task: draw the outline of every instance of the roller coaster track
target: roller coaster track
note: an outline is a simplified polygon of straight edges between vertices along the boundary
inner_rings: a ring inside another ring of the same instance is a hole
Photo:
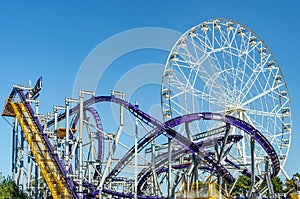
[[[29,102],[27,102],[23,91],[15,88],[9,98],[7,99],[5,107],[2,114],[3,116],[7,116],[16,117],[19,123],[29,145],[35,159],[48,186],[53,198],[56,199],[79,198],[76,192],[74,189],[72,181],[66,177],[66,172],[61,162],[58,157],[54,152],[53,148],[47,137],[43,133],[43,129],[38,119],[35,115]],[[15,94],[19,94],[20,98],[20,102],[13,101],[15,97]]]
[[[178,117],[170,120],[165,123],[159,121],[142,111],[136,106],[119,98],[112,96],[98,96],[85,101],[84,106],[88,112],[89,110],[96,120],[97,126],[102,129],[100,118],[96,111],[87,107],[95,103],[102,102],[109,102],[118,104],[122,106],[142,121],[154,129],[153,133],[139,140],[138,145],[138,150],[142,149],[156,137],[162,134],[172,139],[182,146],[185,150],[205,161],[207,165],[215,171],[218,175],[223,177],[229,183],[234,181],[233,176],[217,161],[209,156],[207,156],[205,151],[199,146],[174,130],[172,128],[180,124],[197,120],[212,120],[221,121],[234,126],[244,131],[254,138],[264,149],[272,161],[273,170],[272,175],[278,175],[280,168],[279,160],[273,147],[261,133],[253,127],[245,122],[236,118],[215,113],[195,113]],[[47,137],[43,132],[43,128],[34,113],[30,104],[26,99],[26,97],[21,89],[14,88],[7,101],[4,109],[2,115],[7,116],[16,117],[23,131],[33,153],[35,159],[44,177],[54,199],[55,198],[78,198],[77,194],[72,181],[66,176],[66,172],[64,166],[55,153],[52,145]],[[132,159],[134,152],[133,146],[124,157],[123,157],[106,178],[105,183],[106,184],[113,180],[120,172],[128,162]],[[132,197],[132,193],[122,193],[101,187],[102,192],[123,197]],[[70,110],[70,115],[79,111],[79,104]],[[161,198],[157,196],[147,196],[139,195],[138,198]],[[63,113],[58,116],[58,122],[66,117],[66,113]],[[50,126],[54,124],[54,120],[50,120],[46,126]],[[20,102],[14,100],[17,93],[20,98]],[[98,157],[101,159],[102,147],[99,145],[100,152]],[[103,137],[99,137],[100,145],[102,142]],[[161,172],[166,169],[164,167],[158,171]]]
[[[98,131],[96,137],[97,135],[98,144],[98,148],[97,161],[102,162],[103,156],[103,133],[101,132],[99,132],[99,130],[101,131],[103,130],[102,123],[100,117],[98,113],[94,108],[87,106],[85,106],[84,109],[84,111],[86,111],[90,112],[95,120],[96,126]],[[75,127],[79,119],[79,114],[77,114],[73,122],[72,127],[72,128],[76,128]]]
[[[83,106],[88,106],[100,102],[110,102],[118,104],[122,106],[128,110],[142,121],[148,125],[155,129],[155,133],[141,139],[138,143],[138,148],[139,150],[143,148],[152,140],[159,135],[165,133],[166,136],[174,140],[191,153],[203,158],[204,154],[198,146],[185,137],[175,131],[172,128],[179,124],[196,120],[212,120],[221,121],[234,126],[244,131],[254,138],[264,149],[272,161],[272,167],[273,169],[272,176],[276,176],[279,172],[280,168],[279,160],[275,150],[269,142],[259,131],[249,124],[237,118],[216,113],[193,113],[188,115],[180,116],[164,123],[164,124],[142,111],[136,106],[113,96],[97,96],[85,101]],[[124,157],[119,162],[111,172],[106,179],[106,184],[112,180],[132,158],[134,153],[134,147],[132,147]],[[219,175],[229,182],[233,182],[235,180],[228,171],[220,164],[215,160],[209,157],[206,157],[205,161],[213,166]],[[114,195],[124,197],[133,197],[129,194],[121,193],[101,187],[103,192]],[[79,109],[79,104],[70,110],[70,115],[76,113]],[[67,114],[63,113],[58,116],[58,121],[59,121],[65,118]],[[54,124],[54,119],[46,124],[50,126]],[[143,198],[145,196],[139,196],[139,198]]]
[[[161,154],[155,159],[159,160],[159,161],[155,163],[155,168],[158,168],[157,171],[157,175],[158,175],[169,170],[165,167],[160,168],[160,167],[168,161],[168,152],[166,152]],[[138,178],[138,193],[143,186],[143,185],[152,174],[151,169],[151,167],[149,167],[144,169],[139,173]],[[205,148],[213,146],[219,142],[223,141],[224,137],[217,137],[215,138],[214,138],[198,142],[197,146]],[[241,135],[229,135],[228,139],[227,140],[227,144],[233,142],[237,142],[241,140],[243,136]],[[187,151],[183,149],[179,149],[177,150],[172,152],[172,159],[176,159],[178,158],[187,152]],[[191,164],[189,163],[185,164],[181,164],[183,165],[182,167],[178,165],[174,166],[173,164],[172,168],[177,169],[182,169],[186,168]],[[212,167],[208,166],[202,166],[198,168],[201,169],[205,169],[209,168],[210,173],[211,172],[215,172],[214,168],[210,168]],[[208,156],[208,152],[204,153]]]
[[[89,99],[84,102],[84,106],[89,106],[96,103],[101,102],[110,102],[118,104],[122,106],[128,110],[146,124],[150,126],[155,129],[154,133],[144,139],[141,139],[138,143],[138,148],[139,150],[143,148],[152,140],[159,135],[165,133],[165,136],[172,139],[182,146],[191,153],[201,158],[205,158],[205,161],[212,165],[212,167],[216,168],[217,173],[224,178],[227,182],[232,183],[234,180],[233,176],[219,163],[214,159],[204,154],[201,148],[187,138],[172,129],[173,126],[166,125],[140,110],[137,106],[133,105],[126,101],[116,97],[112,96],[99,96]],[[105,184],[108,184],[125,166],[129,162],[133,156],[134,152],[134,146],[128,152],[118,163],[106,178]],[[79,104],[70,110],[70,115],[78,111]],[[66,113],[62,113],[57,117],[58,121],[62,120],[66,117]],[[47,125],[50,126],[54,124],[54,120],[49,121]]]

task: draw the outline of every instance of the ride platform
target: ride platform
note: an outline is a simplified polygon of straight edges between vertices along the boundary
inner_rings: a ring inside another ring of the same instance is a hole
[[[181,192],[177,192],[175,196],[176,199],[226,199],[230,198],[228,193],[216,183],[207,183],[199,182],[196,182],[192,183],[184,184]]]

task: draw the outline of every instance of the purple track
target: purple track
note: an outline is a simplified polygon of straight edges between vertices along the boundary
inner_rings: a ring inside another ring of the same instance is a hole
[[[148,137],[141,139],[138,143],[139,150],[143,148],[152,140],[157,136],[162,134],[172,139],[183,147],[192,154],[206,161],[216,172],[220,176],[230,183],[234,181],[233,176],[219,163],[214,159],[204,154],[206,153],[198,146],[187,138],[173,130],[172,128],[180,124],[197,120],[212,120],[221,121],[234,126],[244,131],[254,138],[263,148],[271,159],[273,171],[272,174],[274,176],[278,174],[280,169],[280,165],[278,157],[275,150],[269,142],[260,132],[250,125],[240,119],[215,113],[203,112],[205,113],[194,113],[178,117],[170,120],[165,123],[159,121],[142,111],[136,106],[113,96],[98,96],[85,101],[83,106],[87,107],[98,102],[110,102],[118,104],[129,110],[132,114],[148,125],[155,129],[155,133],[148,136]],[[72,181],[66,177],[66,171],[62,163],[54,152],[53,146],[46,135],[42,135],[47,145],[48,149],[52,155],[58,167],[66,180],[74,198],[78,198],[75,188]],[[110,182],[124,167],[132,157],[134,153],[134,146],[128,152],[119,162],[111,172],[106,179],[106,184]],[[15,88],[10,95],[11,99],[15,94],[19,94],[21,98],[25,103],[40,131],[43,132],[43,128],[38,119],[34,114],[32,107],[27,101],[23,91]],[[128,193],[123,193],[107,189],[103,187],[102,190],[104,193],[127,198],[132,198],[134,194]],[[79,104],[70,110],[70,115],[76,113],[79,109]],[[139,195],[138,198],[163,198],[158,196],[149,196]],[[101,126],[101,123],[99,115],[94,115],[94,112],[86,109],[92,113],[97,121]],[[66,113],[63,113],[58,116],[58,122],[66,117]],[[48,122],[47,126],[50,126],[54,124],[54,119]],[[102,143],[104,138],[100,138],[102,141],[99,143]]]

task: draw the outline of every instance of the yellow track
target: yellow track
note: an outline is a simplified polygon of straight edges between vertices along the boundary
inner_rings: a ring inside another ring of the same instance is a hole
[[[27,107],[25,106],[23,102],[19,103],[14,103],[10,97],[7,101],[4,112],[6,111],[11,112],[11,116],[16,117],[25,135],[27,141],[30,146],[30,148],[37,163],[47,184],[54,199],[69,199],[73,198],[72,192],[69,186],[57,163],[54,158],[54,156],[47,147],[46,143],[42,134],[39,130]]]

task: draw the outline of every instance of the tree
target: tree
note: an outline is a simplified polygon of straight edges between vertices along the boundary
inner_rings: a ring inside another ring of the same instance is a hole
[[[271,180],[273,187],[274,194],[275,193],[284,193],[283,186],[284,188],[284,184],[282,180],[277,176],[276,176],[271,179]],[[260,191],[266,187],[267,187],[267,183],[266,179],[265,179],[258,188],[258,191]],[[268,197],[269,195],[269,190],[267,193]]]
[[[296,177],[298,177],[300,180],[300,175],[299,173],[295,173],[291,179],[286,181],[285,186],[286,184],[286,189],[284,191],[285,193],[292,193],[296,191],[296,189],[293,178]],[[288,194],[288,198],[291,198],[289,194]]]
[[[251,184],[251,179],[248,177],[244,176],[240,176],[232,191],[231,195],[234,196],[242,196],[246,197]],[[285,192],[283,190],[284,184],[282,180],[278,177],[276,176],[271,179],[273,187],[275,193],[281,193]],[[258,191],[260,191],[267,186],[267,183],[265,179],[259,187],[258,186]],[[267,192],[266,195],[269,196],[269,192]]]
[[[273,189],[275,193],[282,193],[284,192],[283,189],[284,184],[282,180],[277,176],[275,178],[274,176],[271,180],[273,185]]]
[[[234,196],[244,196],[246,197],[251,184],[251,179],[249,177],[245,176],[239,176],[239,177],[236,184],[235,185],[235,186],[232,191],[231,195]]]
[[[20,190],[20,189],[16,183],[8,177],[8,178],[2,180],[2,182],[0,182],[0,199],[26,199],[28,198],[24,192]]]

